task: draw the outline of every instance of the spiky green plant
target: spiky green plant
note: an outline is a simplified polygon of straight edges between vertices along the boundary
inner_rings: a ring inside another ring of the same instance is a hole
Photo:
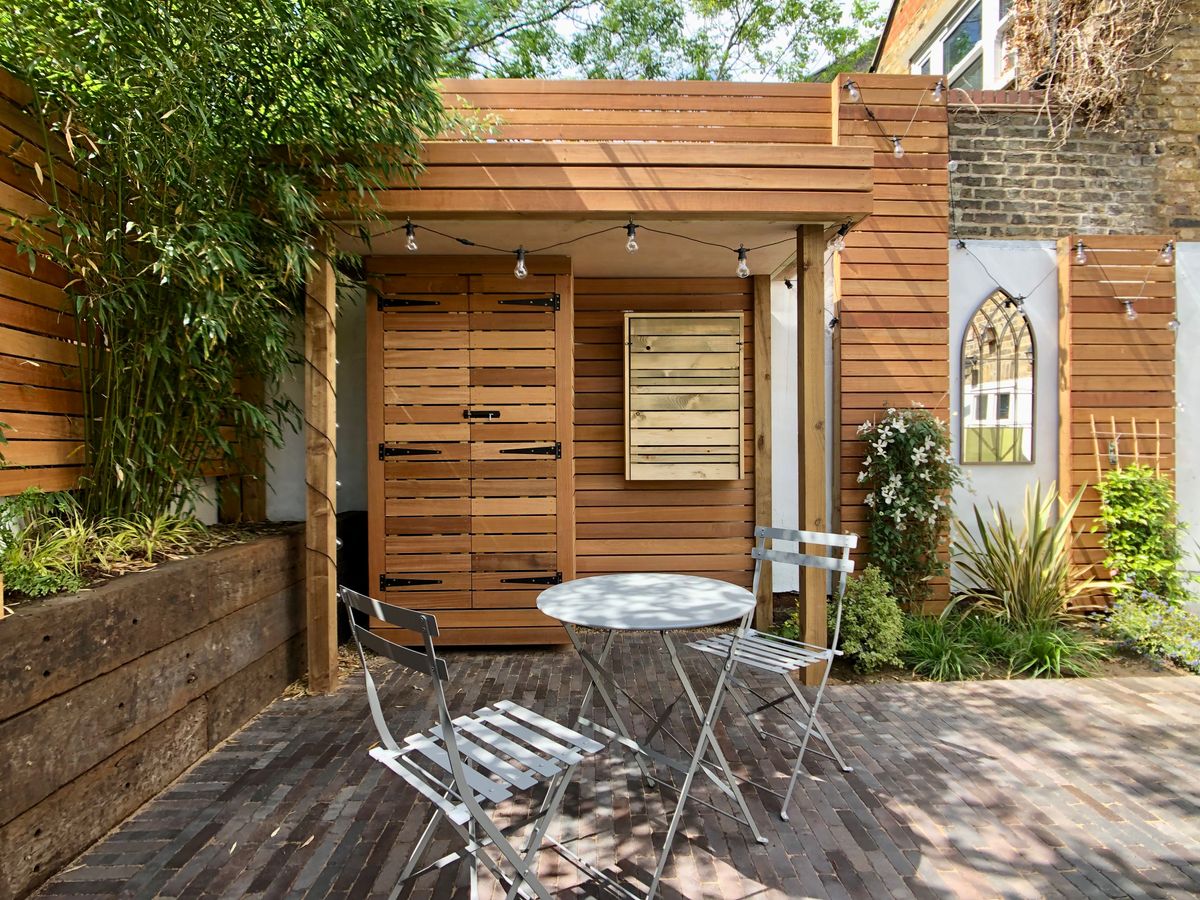
[[[1025,491],[1024,522],[1019,525],[997,504],[991,504],[992,519],[987,521],[977,505],[974,510],[975,532],[960,523],[951,549],[955,566],[952,581],[956,594],[946,613],[969,605],[974,612],[993,615],[1013,626],[1051,625],[1077,614],[1089,595],[1104,586],[1087,575],[1085,567],[1073,565],[1071,554],[1074,537],[1070,524],[1082,498],[1082,490],[1060,508],[1053,486],[1045,497],[1039,482]]]
[[[1033,677],[1076,677],[1094,674],[1098,662],[1107,656],[1103,645],[1074,628],[1037,624],[1014,631],[1008,648],[1009,666],[1012,674]]]

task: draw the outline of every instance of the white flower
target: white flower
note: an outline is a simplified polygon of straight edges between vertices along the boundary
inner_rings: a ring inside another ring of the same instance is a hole
[[[873,429],[874,425],[872,421],[869,420],[864,422],[858,426],[857,434],[861,435]]]
[[[868,493],[864,499],[864,503],[870,507],[874,507],[876,501],[874,493]]]
[[[857,482],[861,484],[867,480],[868,474],[865,470],[859,472],[857,478]]]

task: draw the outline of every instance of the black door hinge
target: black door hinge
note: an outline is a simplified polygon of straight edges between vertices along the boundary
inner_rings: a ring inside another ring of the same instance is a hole
[[[501,415],[500,410],[463,410],[463,419],[499,419]]]
[[[385,591],[393,588],[405,587],[436,585],[443,582],[439,579],[403,578],[390,577],[385,575],[381,575],[379,581],[379,586],[381,591]]]
[[[402,447],[390,447],[382,443],[378,445],[378,455],[381,462],[392,457],[399,457],[423,455],[440,455],[442,451],[438,449],[430,448]]]
[[[499,579],[502,584],[523,584],[546,585],[554,585],[561,584],[563,580],[562,572],[557,572],[553,575],[528,577],[506,578]]]
[[[380,296],[377,300],[377,310],[382,311],[393,308],[414,307],[422,307],[437,306],[441,305],[441,301],[435,300],[414,299],[406,298],[387,298]]]
[[[499,300],[499,304],[504,305],[534,306],[547,308],[557,311],[561,309],[561,296],[556,293],[545,297],[519,298]]]
[[[505,454],[534,455],[539,455],[552,456],[557,459],[562,459],[562,447],[560,442],[556,442],[551,445],[547,445],[534,447],[501,449],[498,453]]]

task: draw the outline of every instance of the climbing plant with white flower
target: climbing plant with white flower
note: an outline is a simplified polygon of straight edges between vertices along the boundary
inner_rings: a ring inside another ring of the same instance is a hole
[[[947,543],[951,516],[949,495],[954,486],[963,482],[962,472],[950,453],[950,435],[947,425],[926,408],[898,409],[890,408],[880,420],[864,422],[857,431],[868,452],[857,480],[868,492],[864,499],[868,512],[868,536],[870,561],[878,566],[897,598],[911,607],[931,597],[930,582],[946,570],[940,549]]]

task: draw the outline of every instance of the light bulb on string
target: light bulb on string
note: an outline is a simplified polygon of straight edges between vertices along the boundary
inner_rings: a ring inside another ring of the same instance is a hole
[[[861,95],[858,85],[852,80],[848,80],[844,86],[852,102],[859,102]]]
[[[1177,317],[1173,315],[1167,324],[1167,329],[1173,333],[1177,333],[1180,330],[1181,324]]]
[[[1125,300],[1123,303],[1125,310],[1125,316],[1126,320],[1131,322],[1137,320],[1138,314],[1131,300]]]
[[[851,224],[847,222],[840,225],[835,236],[831,242],[831,247],[834,252],[842,252],[845,248],[845,238],[849,231]]]
[[[901,143],[901,139],[897,136],[892,136],[893,148],[893,154],[896,159],[901,158],[906,154]]]
[[[405,232],[407,237],[406,246],[408,251],[413,252],[418,251],[418,245],[415,238],[415,227],[411,221],[406,221],[405,228]]]
[[[747,251],[743,245],[739,245],[737,252],[738,256],[738,262],[736,270],[737,277],[741,278],[745,278],[749,277],[751,273],[747,259]]]
[[[834,316],[827,322],[825,330],[827,335],[833,335],[839,323],[839,317]]]
[[[1016,310],[1020,315],[1025,316],[1026,314],[1026,306],[1024,297],[1015,297],[1015,306]]]
[[[959,167],[959,160],[950,159],[947,164],[947,168],[950,173],[953,173],[957,171]]]
[[[628,253],[633,253],[638,251],[639,247],[636,236],[637,225],[631,221],[625,226],[627,234],[627,239],[625,247]]]
[[[1162,247],[1160,251],[1160,258],[1163,263],[1169,265],[1173,262],[1175,251],[1174,241],[1167,241]]]
[[[932,97],[935,102],[940,102],[942,99],[945,87],[943,79],[939,79],[934,86],[932,90]]]
[[[1078,239],[1075,246],[1074,259],[1075,263],[1079,265],[1084,265],[1087,261],[1086,247],[1082,239]]]
[[[523,247],[519,247],[515,252],[517,259],[516,265],[514,269],[514,276],[519,279],[524,279],[528,274],[525,260],[526,256],[526,252]]]

